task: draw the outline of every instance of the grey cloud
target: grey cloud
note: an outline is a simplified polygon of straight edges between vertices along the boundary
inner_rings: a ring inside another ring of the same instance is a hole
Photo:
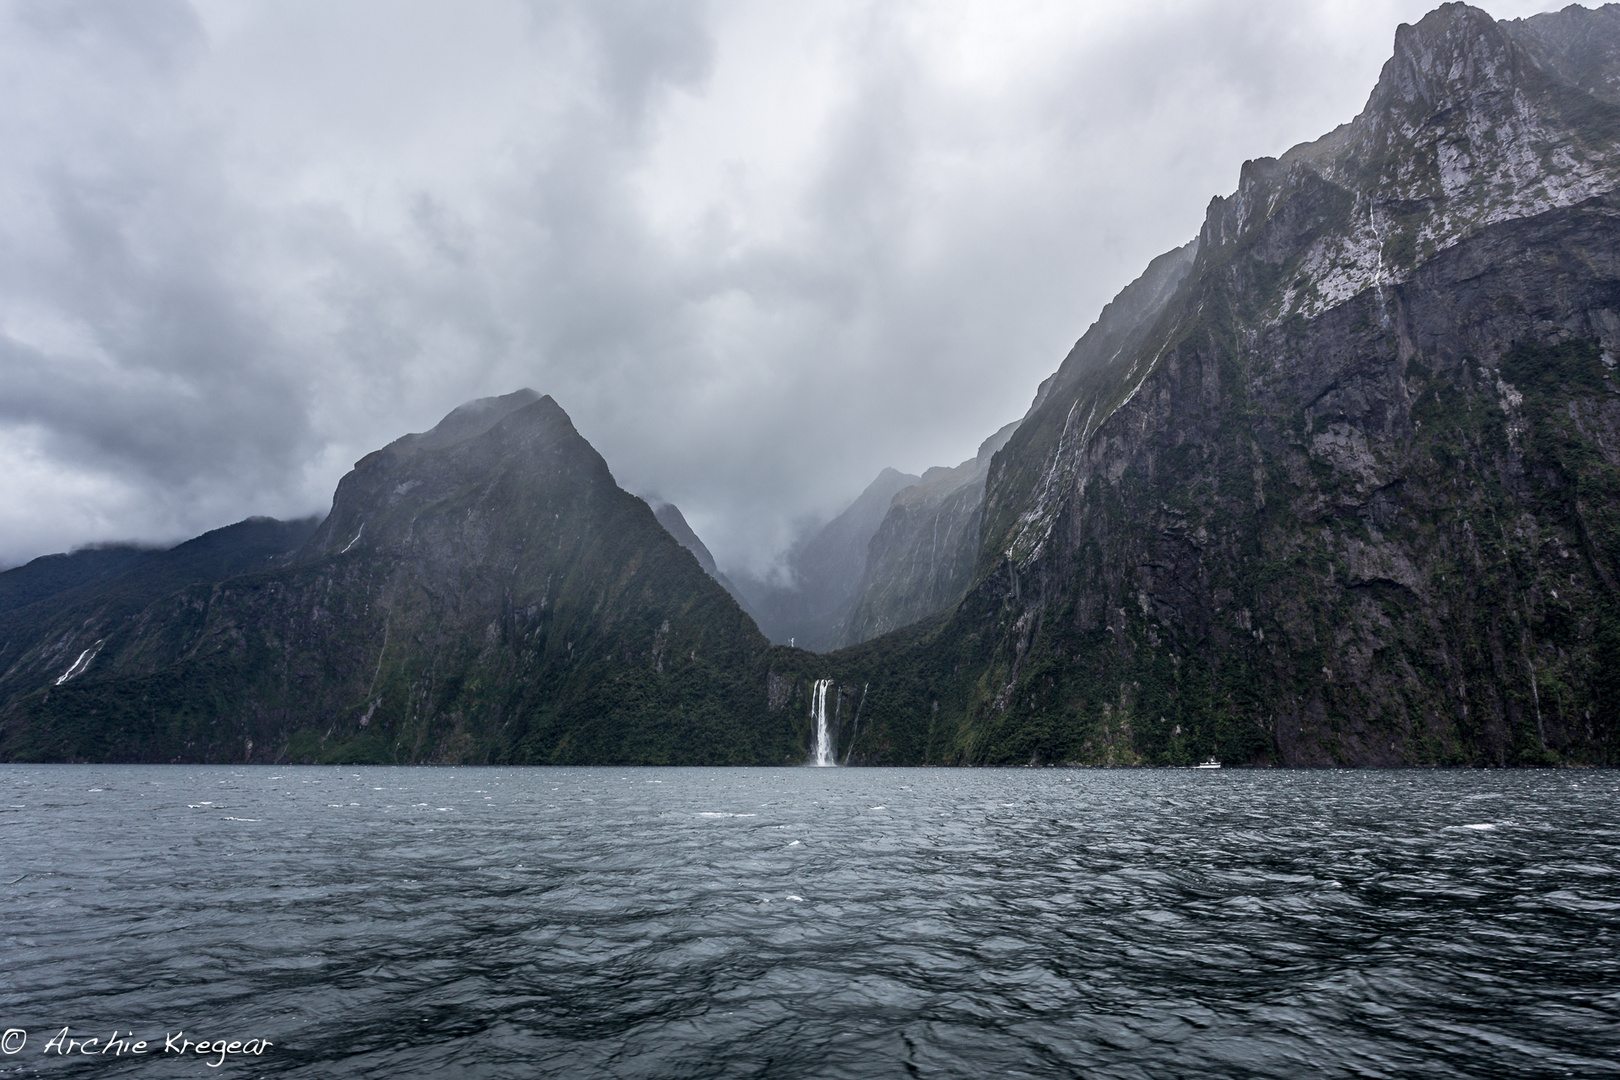
[[[65,168],[42,179],[56,251],[51,258],[35,258],[7,276],[18,294],[43,307],[69,310],[90,348],[75,361],[0,335],[7,390],[0,402],[0,419],[41,425],[64,460],[130,473],[165,490],[223,470],[236,482],[272,480],[254,473],[294,468],[304,408],[293,367],[276,353],[276,333],[229,283],[229,270],[216,255],[232,241],[204,191],[176,203],[162,176],[122,174],[139,182],[120,188],[71,174]],[[163,234],[159,243],[132,233]]]
[[[658,95],[669,87],[699,83],[710,72],[714,46],[708,28],[708,5],[703,3],[673,4],[650,0],[576,0],[562,3],[537,0],[532,4],[537,24],[546,30],[573,30],[583,35],[598,82],[612,108],[623,117],[639,121]]]
[[[0,105],[0,135],[22,150],[0,165],[0,438],[28,480],[0,478],[0,564],[94,539],[172,539],[251,514],[319,511],[349,462],[406,430],[423,430],[463,400],[529,386],[556,397],[631,490],[658,490],[678,505],[724,567],[764,567],[803,520],[832,512],[888,464],[913,472],[970,457],[981,438],[1016,416],[1105,301],[1153,257],[1195,233],[1209,197],[1231,189],[1241,161],[1319,134],[1359,110],[1401,18],[1416,19],[1423,4],[1382,0],[1356,25],[1331,5],[1192,3],[1105,19],[1093,33],[1070,33],[1059,10],[1039,57],[991,59],[992,76],[968,80],[951,48],[924,31],[952,10],[852,2],[810,8],[585,0],[474,5],[448,20],[439,4],[230,6],[22,3],[0,8],[0,75],[29,93]]]
[[[207,43],[195,10],[183,0],[121,0],[112,4],[101,0],[23,0],[15,5],[17,24],[33,32],[43,42],[58,48],[67,47],[87,50],[103,63],[113,56],[134,60],[160,72],[169,72],[199,56]]]

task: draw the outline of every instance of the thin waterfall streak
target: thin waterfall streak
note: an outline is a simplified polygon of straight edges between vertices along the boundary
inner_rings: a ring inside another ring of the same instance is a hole
[[[832,678],[814,681],[812,703],[812,710],[816,723],[815,740],[813,752],[812,764],[818,767],[830,767],[836,764],[833,757],[826,712],[826,692],[833,682]]]
[[[858,701],[852,723],[852,728],[848,748],[845,755],[844,765],[849,765],[858,733],[858,724],[861,707],[864,703],[864,698],[870,683],[865,683],[863,687],[860,700]]]

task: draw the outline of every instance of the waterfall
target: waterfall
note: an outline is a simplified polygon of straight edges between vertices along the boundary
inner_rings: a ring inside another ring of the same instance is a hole
[[[815,740],[811,764],[820,767],[829,767],[835,765],[827,721],[826,698],[828,689],[833,683],[832,679],[815,680],[813,687],[812,704],[812,713],[816,722]]]

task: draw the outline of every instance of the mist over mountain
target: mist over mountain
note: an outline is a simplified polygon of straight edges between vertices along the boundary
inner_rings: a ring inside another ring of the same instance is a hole
[[[786,581],[738,575],[737,581],[757,616],[762,629],[775,644],[791,644],[813,651],[824,651],[842,642],[843,626],[857,597],[866,564],[868,547],[889,509],[893,496],[920,478],[886,467],[846,509],[818,529],[801,538],[788,552],[781,568]]]
[[[609,762],[785,762],[805,759],[822,705],[833,761],[902,764],[1185,764],[1210,754],[1250,765],[1531,765],[1620,763],[1620,234],[1620,5],[1500,21],[1466,4],[1447,4],[1395,33],[1395,48],[1360,114],[1316,141],[1244,163],[1236,192],[1211,200],[1197,238],[1168,250],[1113,299],[1038,391],[1025,418],[994,433],[967,462],[911,476],[888,468],[843,512],[790,548],[780,579],[725,577],[680,510],[631,496],[553,398],[528,391],[474,401],[362,458],[339,484],[324,521],[249,520],[160,553],[77,553],[0,576],[0,758],[38,760]]]
[[[977,456],[951,468],[937,467],[926,470],[916,483],[898,492],[870,541],[858,585],[848,612],[835,627],[833,648],[856,644],[937,613],[959,601],[972,582],[980,538],[984,488],[991,460],[1017,427],[1016,421],[999,430],[982,444]]]

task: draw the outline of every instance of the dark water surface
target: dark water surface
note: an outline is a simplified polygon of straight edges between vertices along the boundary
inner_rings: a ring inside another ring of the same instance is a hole
[[[26,1030],[27,1044],[0,1059],[0,1075],[370,1077],[979,1077],[1620,1076],[1620,775],[1613,772],[1348,772],[762,769],[511,769],[0,766],[0,1027]],[[58,1057],[43,1047],[66,1025],[72,1038],[130,1034],[152,1041],[145,1056]],[[192,1040],[272,1040],[268,1051],[226,1057],[161,1052],[166,1033]]]

